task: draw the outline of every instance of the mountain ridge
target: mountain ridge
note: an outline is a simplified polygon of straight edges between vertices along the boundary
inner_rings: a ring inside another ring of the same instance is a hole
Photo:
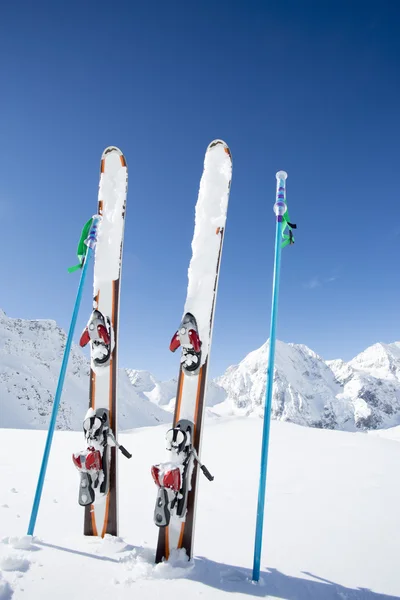
[[[305,345],[277,341],[271,418],[307,426],[353,431],[392,427],[400,424],[400,342],[373,344],[348,362],[338,359],[327,361]],[[28,320],[9,318],[0,308],[0,427],[47,429],[67,334],[52,320]],[[238,364],[228,367],[224,374],[209,382],[207,390],[207,415],[216,418],[227,415],[248,416],[262,416],[266,382],[269,341],[250,353]],[[119,428],[124,429],[171,422],[177,384],[177,380],[160,381],[149,371],[133,369],[119,369]],[[90,368],[88,359],[79,347],[73,343],[57,423],[57,429],[80,429],[88,403],[89,378]]]

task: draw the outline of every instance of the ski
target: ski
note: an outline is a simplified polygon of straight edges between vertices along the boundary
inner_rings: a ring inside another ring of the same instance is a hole
[[[89,408],[83,423],[86,449],[73,455],[73,461],[80,473],[80,482],[78,498],[79,504],[85,507],[84,534],[91,536],[118,535],[117,460],[116,450],[118,447],[127,458],[131,456],[117,441],[117,352],[120,282],[128,175],[126,160],[122,152],[116,147],[109,147],[104,150],[101,159],[98,205],[98,213],[101,218],[95,251],[94,264],[94,291],[93,310],[80,339],[80,346],[90,345],[91,366],[90,375]]]
[[[181,322],[170,343],[170,351],[182,350],[173,425],[166,435],[168,461],[152,466],[151,473],[158,488],[153,521],[159,528],[156,562],[168,559],[174,550],[184,549],[189,560],[192,555],[194,533],[199,467],[210,482],[214,478],[200,460],[201,443],[204,414],[206,385],[218,282],[232,172],[232,161],[229,147],[221,140],[215,140],[207,148],[196,208],[195,225],[192,247],[192,256],[189,268],[187,297]]]

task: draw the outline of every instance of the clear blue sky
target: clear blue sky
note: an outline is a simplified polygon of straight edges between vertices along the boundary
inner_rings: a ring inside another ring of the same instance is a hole
[[[283,253],[278,338],[307,345],[326,358],[349,358],[374,342],[399,340],[400,144],[400,3],[395,1],[220,0],[153,2],[73,0],[67,2],[17,1],[2,5],[0,20],[0,55],[2,78],[0,101],[1,136],[0,201],[2,220],[2,280],[0,305],[10,317],[51,318],[68,328],[79,277],[65,271],[73,263],[81,226],[96,211],[99,162],[104,147],[117,144],[124,152],[130,169],[121,302],[120,366],[148,369],[163,379],[178,374],[178,357],[168,352],[169,340],[180,320],[185,298],[194,213],[205,148],[216,136],[228,141],[233,155],[233,178],[212,350],[212,375],[218,375],[265,341],[269,333],[274,237],[275,172],[280,169],[288,170],[287,197],[292,221],[299,223],[295,245]],[[91,312],[91,282],[87,284],[76,339]]]

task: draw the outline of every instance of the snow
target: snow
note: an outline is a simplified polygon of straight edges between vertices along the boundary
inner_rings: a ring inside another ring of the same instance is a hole
[[[396,426],[398,427],[394,427],[384,430],[372,430],[367,433],[371,435],[382,437],[386,439],[398,441],[400,442],[400,426]]]
[[[12,597],[13,593],[11,588],[8,582],[3,579],[1,575],[0,576],[0,600],[8,600]]]
[[[344,430],[371,429],[390,427],[400,424],[400,344],[375,344],[347,363],[340,360],[326,361],[306,346],[277,341],[276,349],[272,413],[272,418],[310,426]],[[227,394],[220,404],[214,404],[212,411],[219,415],[262,415],[266,381],[269,343],[267,341],[263,346],[247,355],[239,364],[228,368],[224,375],[216,379],[214,383]]]
[[[180,552],[167,564],[153,565],[158,531],[152,520],[157,489],[150,475],[150,466],[156,463],[165,446],[165,425],[138,429],[119,434],[120,441],[134,453],[131,461],[120,461],[120,537],[90,538],[83,536],[83,510],[77,502],[79,476],[71,461],[71,453],[82,444],[82,433],[56,431],[34,538],[25,536],[45,437],[44,431],[2,429],[0,437],[0,566],[0,600],[82,599],[89,600],[130,599],[151,600],[162,595],[163,600],[204,597],[208,600],[254,597],[294,600],[395,600],[400,598],[400,574],[399,570],[400,486],[398,467],[400,460],[400,435],[397,427],[390,440],[390,432],[353,433],[309,428],[277,421],[272,423],[262,566],[262,584],[251,584],[251,579],[262,420],[235,417],[206,421],[204,432],[203,459],[215,476],[213,483],[200,478],[194,558],[190,564]]]
[[[101,175],[99,189],[99,201],[103,202],[102,218],[99,227],[95,256],[94,285],[94,295],[95,297],[102,282],[108,282],[119,278],[120,268],[121,245],[123,237],[125,207],[127,188],[127,168],[121,164],[121,151],[113,147],[112,152],[104,151],[102,158],[105,162],[105,169]]]
[[[0,426],[45,428],[48,423],[67,336],[52,320],[26,320],[9,318],[2,311],[0,318]],[[75,413],[74,408],[82,403],[84,398],[87,405],[89,379],[88,361],[74,344],[72,347],[58,423],[60,427],[69,428],[75,425],[74,413],[79,414],[79,408]]]
[[[386,378],[396,379],[400,379],[400,345],[397,343],[388,344],[378,343],[371,346],[354,358],[349,364],[355,368],[364,371],[377,378],[382,376]]]
[[[217,263],[221,240],[219,231],[225,227],[232,170],[232,163],[224,142],[213,146],[214,142],[208,147],[205,157],[203,175],[201,179],[198,200],[196,206],[194,235],[192,242],[192,255],[188,272],[188,285],[187,296],[183,316],[188,312],[192,313],[196,318],[202,347],[201,365],[205,362],[209,351],[210,339],[210,317],[214,300],[214,291]],[[210,273],[210,265],[214,266]]]

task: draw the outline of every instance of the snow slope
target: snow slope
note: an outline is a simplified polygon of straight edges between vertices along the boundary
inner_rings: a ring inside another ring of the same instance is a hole
[[[109,600],[201,598],[212,600],[253,597],[293,600],[400,600],[400,537],[400,481],[398,475],[400,459],[400,443],[377,435],[306,428],[283,422],[272,422],[262,568],[262,584],[257,586],[250,582],[252,562],[262,422],[258,419],[223,418],[206,422],[202,459],[216,477],[212,484],[202,478],[200,484],[194,562],[189,565],[177,559],[173,564],[153,565],[157,533],[152,518],[156,490],[148,469],[163,455],[165,425],[136,430],[120,435],[121,442],[134,453],[132,460],[120,460],[120,538],[86,538],[82,535],[83,512],[77,503],[78,475],[72,464],[70,453],[81,446],[81,434],[74,432],[56,432],[33,544],[25,536],[45,435],[43,431],[2,430],[0,437],[0,600],[72,600]]]
[[[340,360],[326,361],[304,345],[288,344],[278,341],[276,347],[272,418],[315,427],[349,430],[389,427],[400,424],[400,344],[375,344],[347,363]],[[234,414],[239,415],[262,414],[265,397],[266,374],[269,346],[268,342],[259,349],[247,355],[239,365],[229,367],[223,376],[214,381],[226,391],[226,397],[224,401],[212,409],[219,414]]]
[[[48,425],[67,334],[52,320],[26,320],[9,318],[0,310],[0,427],[45,429]],[[78,346],[73,345],[71,352],[57,423],[58,429],[70,429],[81,430],[83,417],[87,411],[89,388],[89,361]],[[146,426],[171,420],[169,414],[148,400],[143,394],[137,393],[130,383],[127,373],[120,369],[119,376],[119,419],[122,427]]]

